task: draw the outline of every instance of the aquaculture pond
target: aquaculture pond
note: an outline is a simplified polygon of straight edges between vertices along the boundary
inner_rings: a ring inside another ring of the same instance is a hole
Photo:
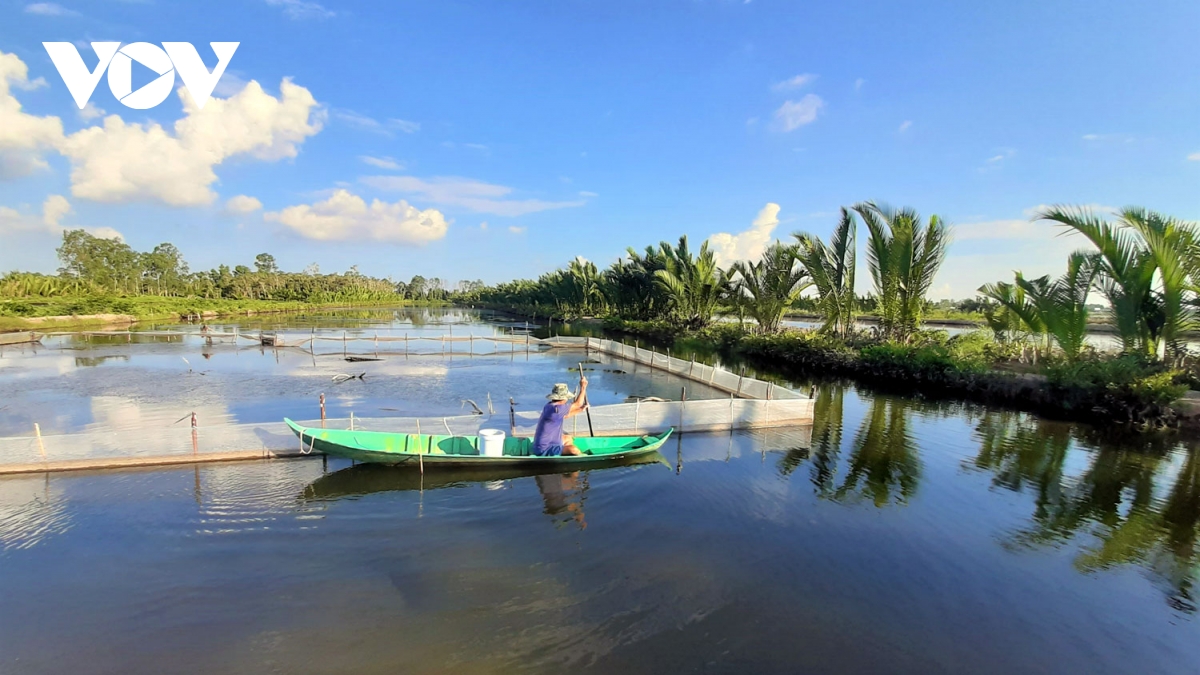
[[[1173,437],[1126,437],[1004,410],[876,395],[840,383],[816,384],[816,422],[808,428],[693,434],[673,439],[652,462],[558,475],[416,473],[317,458],[121,471],[0,477],[0,673],[562,673],[874,673],[1195,673],[1200,667],[1200,626],[1195,589],[1200,498],[1200,459],[1194,445]],[[289,414],[323,390],[339,411],[450,414],[483,395],[532,407],[547,382],[571,380],[568,354],[422,355],[356,364],[295,351],[135,337],[123,342],[72,339],[0,354],[0,435],[19,435],[37,418],[58,432],[122,427],[132,443],[204,402],[208,414],[245,422]],[[456,310],[256,319],[267,329],[340,331],[505,334],[513,328],[491,317]],[[630,371],[595,373],[596,397],[611,402],[632,395],[677,396],[679,381]],[[358,364],[368,377],[334,386],[331,376]]]

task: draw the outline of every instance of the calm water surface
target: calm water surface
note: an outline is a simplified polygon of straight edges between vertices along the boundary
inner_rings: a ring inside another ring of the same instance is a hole
[[[175,469],[0,478],[0,673],[209,673],[770,672],[1195,673],[1200,667],[1200,633],[1196,613],[1196,539],[1200,517],[1200,461],[1193,446],[1169,438],[1119,440],[1082,427],[973,405],[939,404],[881,396],[830,383],[820,385],[813,429],[689,435],[668,445],[656,462],[563,475],[413,474],[319,459],[200,466]],[[68,379],[92,366],[38,369],[28,363],[2,370],[9,407],[34,392],[71,407],[87,393],[46,392],[47,380]],[[480,366],[488,378],[555,378],[566,365],[549,357]],[[177,357],[158,343],[136,347],[111,369],[140,369],[139,358]],[[671,383],[608,374],[608,396]],[[243,352],[230,358],[272,362],[273,353]],[[356,325],[363,331],[396,320],[378,316]],[[444,386],[465,396],[471,377]],[[478,331],[501,329],[460,313]],[[269,414],[246,402],[236,415]],[[0,424],[20,425],[0,407]],[[127,406],[153,405],[130,395]]]

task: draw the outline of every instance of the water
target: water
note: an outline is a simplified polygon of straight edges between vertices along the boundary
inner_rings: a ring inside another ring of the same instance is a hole
[[[418,475],[312,459],[139,471],[0,478],[0,673],[108,673],[683,672],[983,672],[1194,673],[1200,653],[1195,597],[1197,528],[1200,521],[1200,460],[1193,445],[1169,438],[1120,439],[1083,427],[982,407],[874,395],[834,383],[821,383],[813,429],[688,435],[651,463],[559,475],[482,474]],[[21,400],[27,383],[71,376],[55,374],[12,379],[5,388]],[[136,346],[129,359],[99,368],[139,368]],[[505,367],[557,370],[532,359]],[[633,387],[610,382],[613,397]],[[274,357],[245,351],[229,359]]]

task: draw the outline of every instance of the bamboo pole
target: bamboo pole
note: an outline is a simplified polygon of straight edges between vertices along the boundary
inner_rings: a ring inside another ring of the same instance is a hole
[[[326,417],[325,394],[321,393],[319,398],[320,406],[320,416],[321,424],[322,428],[325,428]]]
[[[419,438],[421,434],[419,417],[416,421],[417,435],[417,452],[419,460],[419,467],[421,475],[423,475],[423,448]]]

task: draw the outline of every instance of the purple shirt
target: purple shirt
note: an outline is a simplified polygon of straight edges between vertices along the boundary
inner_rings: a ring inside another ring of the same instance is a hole
[[[563,445],[562,432],[563,422],[572,405],[569,401],[550,401],[544,406],[536,428],[533,443],[533,449],[536,454],[543,453],[553,447]]]

